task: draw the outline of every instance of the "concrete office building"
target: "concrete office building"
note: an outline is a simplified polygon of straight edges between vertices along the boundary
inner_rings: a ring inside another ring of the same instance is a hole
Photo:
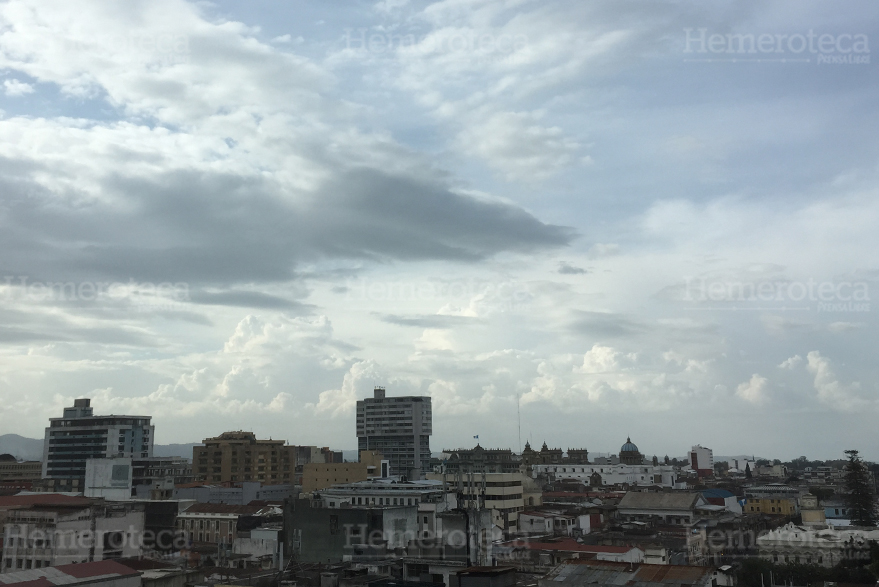
[[[154,427],[149,416],[112,415],[95,417],[88,398],[74,400],[74,407],[65,408],[61,418],[51,418],[49,426],[45,430],[42,476],[49,481],[47,489],[52,490],[71,489],[80,491],[85,477],[87,459],[101,458],[148,458],[153,457]]]
[[[193,472],[197,479],[209,482],[234,482],[257,481],[267,484],[293,484],[297,447],[288,445],[282,440],[258,440],[252,432],[235,431],[222,433],[219,437],[204,439],[204,446],[193,446]]]
[[[386,397],[385,388],[376,386],[373,397],[357,401],[356,420],[356,430],[359,451],[378,450],[389,462],[391,475],[404,475],[414,479],[429,471],[431,454],[429,443],[429,439],[432,434],[432,421],[431,398],[427,396]]]

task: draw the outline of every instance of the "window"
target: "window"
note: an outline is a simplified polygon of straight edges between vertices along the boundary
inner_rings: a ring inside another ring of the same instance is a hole
[[[339,531],[339,517],[336,515],[331,515],[329,521],[329,529],[331,535],[337,535]]]

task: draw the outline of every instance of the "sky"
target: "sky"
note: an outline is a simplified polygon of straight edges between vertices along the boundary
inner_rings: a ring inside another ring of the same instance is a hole
[[[879,78],[871,51],[879,41],[879,6],[874,2],[697,2],[652,0],[379,0],[250,2],[5,0],[0,12],[0,431],[34,437],[75,398],[90,397],[96,413],[151,415],[158,443],[196,442],[236,428],[305,445],[354,449],[354,403],[382,384],[390,395],[431,395],[434,409],[432,450],[481,445],[519,450],[525,443],[615,453],[629,435],[645,454],[681,456],[698,443],[720,454],[832,459],[851,447],[878,461],[879,374],[876,309],[879,292]]]

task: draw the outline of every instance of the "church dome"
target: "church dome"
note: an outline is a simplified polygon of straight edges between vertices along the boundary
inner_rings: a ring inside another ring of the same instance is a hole
[[[636,453],[640,451],[637,446],[631,442],[630,438],[627,437],[626,443],[621,447],[620,452],[634,452]]]

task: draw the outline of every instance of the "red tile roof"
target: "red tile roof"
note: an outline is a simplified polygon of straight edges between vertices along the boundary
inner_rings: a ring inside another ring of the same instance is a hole
[[[49,505],[68,506],[89,505],[92,500],[81,496],[73,496],[55,493],[36,493],[32,494],[7,496],[0,496],[0,508],[22,507],[26,507],[38,505]]]
[[[139,575],[138,572],[120,563],[113,560],[98,561],[85,563],[62,565],[55,567],[58,570],[75,578],[80,579],[108,575],[116,575],[123,576]]]
[[[59,585],[69,585],[88,582],[90,579],[105,578],[140,577],[139,572],[112,560],[99,561],[75,564],[70,564],[9,572],[0,575],[0,584],[13,585],[17,587],[55,587]]]

